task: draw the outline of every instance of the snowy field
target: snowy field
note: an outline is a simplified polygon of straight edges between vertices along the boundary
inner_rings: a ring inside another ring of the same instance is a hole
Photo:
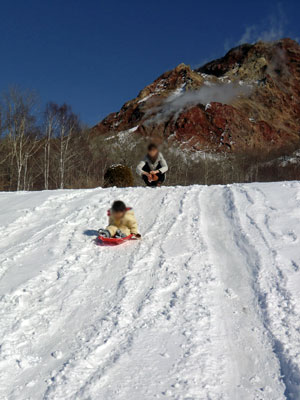
[[[199,186],[153,189],[144,188],[79,190],[26,193],[0,193],[0,400],[46,400],[145,400],[166,399],[189,400],[263,400],[300,399],[300,182],[203,187]],[[144,240],[113,248],[95,246],[95,230],[106,225],[106,210],[114,199],[122,199],[135,210]]]

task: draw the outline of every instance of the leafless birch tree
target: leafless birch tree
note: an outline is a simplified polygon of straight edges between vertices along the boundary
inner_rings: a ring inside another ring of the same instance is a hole
[[[4,114],[4,128],[8,141],[10,162],[13,170],[16,172],[16,187],[17,191],[24,189],[25,190],[26,186],[28,159],[33,156],[37,148],[38,137],[37,130],[35,126],[35,118],[33,115],[33,111],[35,104],[35,97],[33,93],[29,92],[24,93],[15,88],[11,88],[4,96],[3,102]]]

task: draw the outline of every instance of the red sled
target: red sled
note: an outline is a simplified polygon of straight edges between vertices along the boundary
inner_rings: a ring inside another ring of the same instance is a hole
[[[107,238],[102,236],[98,236],[97,240],[97,244],[101,246],[114,246],[119,245],[131,240],[137,240],[135,236],[135,235],[132,234],[128,236],[123,238]]]

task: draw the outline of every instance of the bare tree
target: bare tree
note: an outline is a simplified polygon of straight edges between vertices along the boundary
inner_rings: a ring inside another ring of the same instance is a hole
[[[9,153],[12,168],[16,170],[16,188],[18,191],[26,188],[27,171],[28,159],[33,156],[37,149],[38,134],[35,124],[36,120],[33,114],[33,109],[35,105],[35,95],[31,92],[22,92],[16,88],[12,88],[4,96],[3,102],[4,110],[4,127],[8,140],[10,152]]]
[[[10,148],[9,150],[7,144],[7,139],[3,134],[5,129],[4,126],[4,116],[3,118],[4,109],[3,104],[0,104],[0,165],[6,163],[6,162],[11,156]]]
[[[51,154],[51,150],[52,138],[57,134],[58,124],[58,109],[59,109],[57,105],[53,103],[47,103],[44,115],[44,124],[43,128],[44,134],[44,161],[43,165],[44,183],[44,189],[47,190],[49,189],[50,169]]]
[[[65,178],[66,170],[71,159],[76,156],[76,150],[72,152],[70,146],[71,139],[78,133],[80,129],[78,117],[73,113],[70,106],[65,104],[57,108],[58,127],[57,132],[58,139],[59,143],[59,186],[62,190],[65,186]]]

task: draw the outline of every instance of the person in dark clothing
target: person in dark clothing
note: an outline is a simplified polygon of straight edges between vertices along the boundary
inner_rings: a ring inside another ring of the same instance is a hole
[[[163,156],[159,151],[157,146],[153,143],[148,146],[148,151],[146,157],[138,165],[136,171],[138,175],[142,178],[147,186],[154,187],[161,186],[164,181],[165,181],[166,173],[168,170],[168,166]]]

